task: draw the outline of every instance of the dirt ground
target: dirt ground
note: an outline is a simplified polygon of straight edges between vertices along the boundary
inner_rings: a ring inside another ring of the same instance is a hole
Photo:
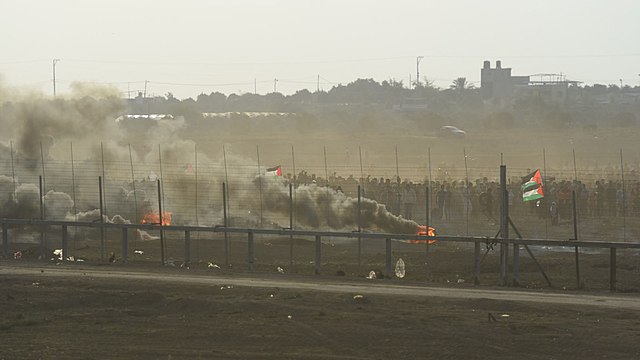
[[[573,359],[596,358],[621,359],[640,358],[640,313],[635,309],[460,297],[447,298],[416,295],[367,293],[362,290],[371,285],[405,286],[409,288],[492,289],[533,292],[541,297],[563,294],[610,296],[608,278],[608,253],[580,252],[582,290],[577,290],[573,249],[532,249],[553,283],[550,288],[526,253],[521,254],[521,285],[498,288],[498,251],[489,251],[482,265],[481,286],[474,286],[471,276],[472,250],[463,245],[439,243],[430,247],[425,267],[426,246],[393,242],[393,262],[402,257],[407,265],[406,278],[365,279],[370,270],[384,271],[384,242],[368,242],[363,246],[362,265],[358,268],[356,241],[323,240],[321,275],[313,275],[314,243],[308,239],[294,239],[294,266],[289,266],[289,238],[256,237],[254,272],[247,271],[246,238],[238,236],[231,237],[230,268],[225,267],[222,238],[194,238],[192,245],[193,263],[181,268],[184,245],[179,236],[168,234],[168,254],[175,266],[160,266],[158,241],[131,241],[129,263],[122,265],[119,240],[109,237],[107,252],[116,252],[116,263],[101,262],[96,242],[75,242],[72,254],[85,262],[38,261],[29,256],[33,251],[25,247],[23,260],[2,260],[0,268],[37,268],[35,275],[16,275],[0,270],[0,310],[2,314],[0,352],[1,359],[129,358],[144,359],[191,359],[198,358],[243,359],[357,359],[490,358]],[[618,255],[618,297],[637,298],[640,283],[637,252],[621,251]],[[161,278],[178,275],[185,281],[158,281],[151,279],[81,276],[88,271],[145,273]],[[271,279],[309,284],[309,289],[285,286],[259,286]],[[335,284],[352,284],[351,291],[316,291],[313,284],[329,287]],[[255,278],[257,286],[234,286],[234,278]],[[191,275],[211,278],[205,285],[186,281]],[[72,276],[49,276],[59,268],[74,271]]]

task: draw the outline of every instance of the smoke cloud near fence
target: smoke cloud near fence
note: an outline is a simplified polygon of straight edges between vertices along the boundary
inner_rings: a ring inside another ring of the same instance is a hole
[[[304,227],[313,228],[327,228],[334,230],[352,231],[358,229],[358,203],[357,198],[353,198],[327,187],[320,187],[315,184],[305,185],[296,186],[294,207],[297,222]],[[389,212],[384,205],[363,197],[360,208],[361,212],[360,219],[362,227],[369,229],[377,229],[387,233],[410,234],[415,234],[419,225],[415,221],[404,219]],[[288,215],[290,201],[288,187],[282,179],[268,177],[254,180],[254,185],[259,186],[260,181],[263,186],[263,197],[264,207],[267,211],[278,213],[282,215]]]

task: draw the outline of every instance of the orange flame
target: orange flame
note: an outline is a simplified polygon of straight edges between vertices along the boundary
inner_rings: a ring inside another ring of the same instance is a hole
[[[416,230],[416,235],[421,236],[427,236],[427,226],[423,225],[419,225],[417,229]],[[435,228],[431,227],[428,227],[428,236],[432,237],[436,236],[436,232]],[[426,240],[422,239],[414,239],[406,241],[409,243],[417,244],[426,242]],[[433,244],[437,242],[437,240],[433,239],[429,239],[428,242],[429,244]]]
[[[140,222],[143,224],[160,224],[160,218],[159,213],[153,212],[144,215]],[[172,213],[170,212],[163,211],[162,214],[162,224],[160,225],[164,226],[171,225],[172,217]]]

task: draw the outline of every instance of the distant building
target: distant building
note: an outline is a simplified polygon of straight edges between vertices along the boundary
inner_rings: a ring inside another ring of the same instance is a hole
[[[529,86],[525,89],[528,93],[533,94],[547,102],[552,102],[565,103],[569,98],[569,90],[570,86],[576,86],[580,83],[576,81],[567,80],[565,75],[559,74],[537,74],[532,76],[535,80],[529,80]]]
[[[483,99],[497,106],[505,106],[510,103],[512,98],[518,89],[529,85],[529,76],[512,76],[511,72],[512,68],[502,68],[500,60],[497,60],[495,68],[491,68],[490,61],[485,61],[481,73],[481,88],[480,92]]]

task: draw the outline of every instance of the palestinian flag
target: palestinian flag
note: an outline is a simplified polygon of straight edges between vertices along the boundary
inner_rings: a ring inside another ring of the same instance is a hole
[[[542,186],[542,181],[539,169],[522,178],[522,183],[521,188],[523,192],[523,201],[527,201],[536,200],[544,197],[544,194]]]
[[[266,169],[266,176],[282,176],[282,172],[281,167],[279,164],[278,166]]]

